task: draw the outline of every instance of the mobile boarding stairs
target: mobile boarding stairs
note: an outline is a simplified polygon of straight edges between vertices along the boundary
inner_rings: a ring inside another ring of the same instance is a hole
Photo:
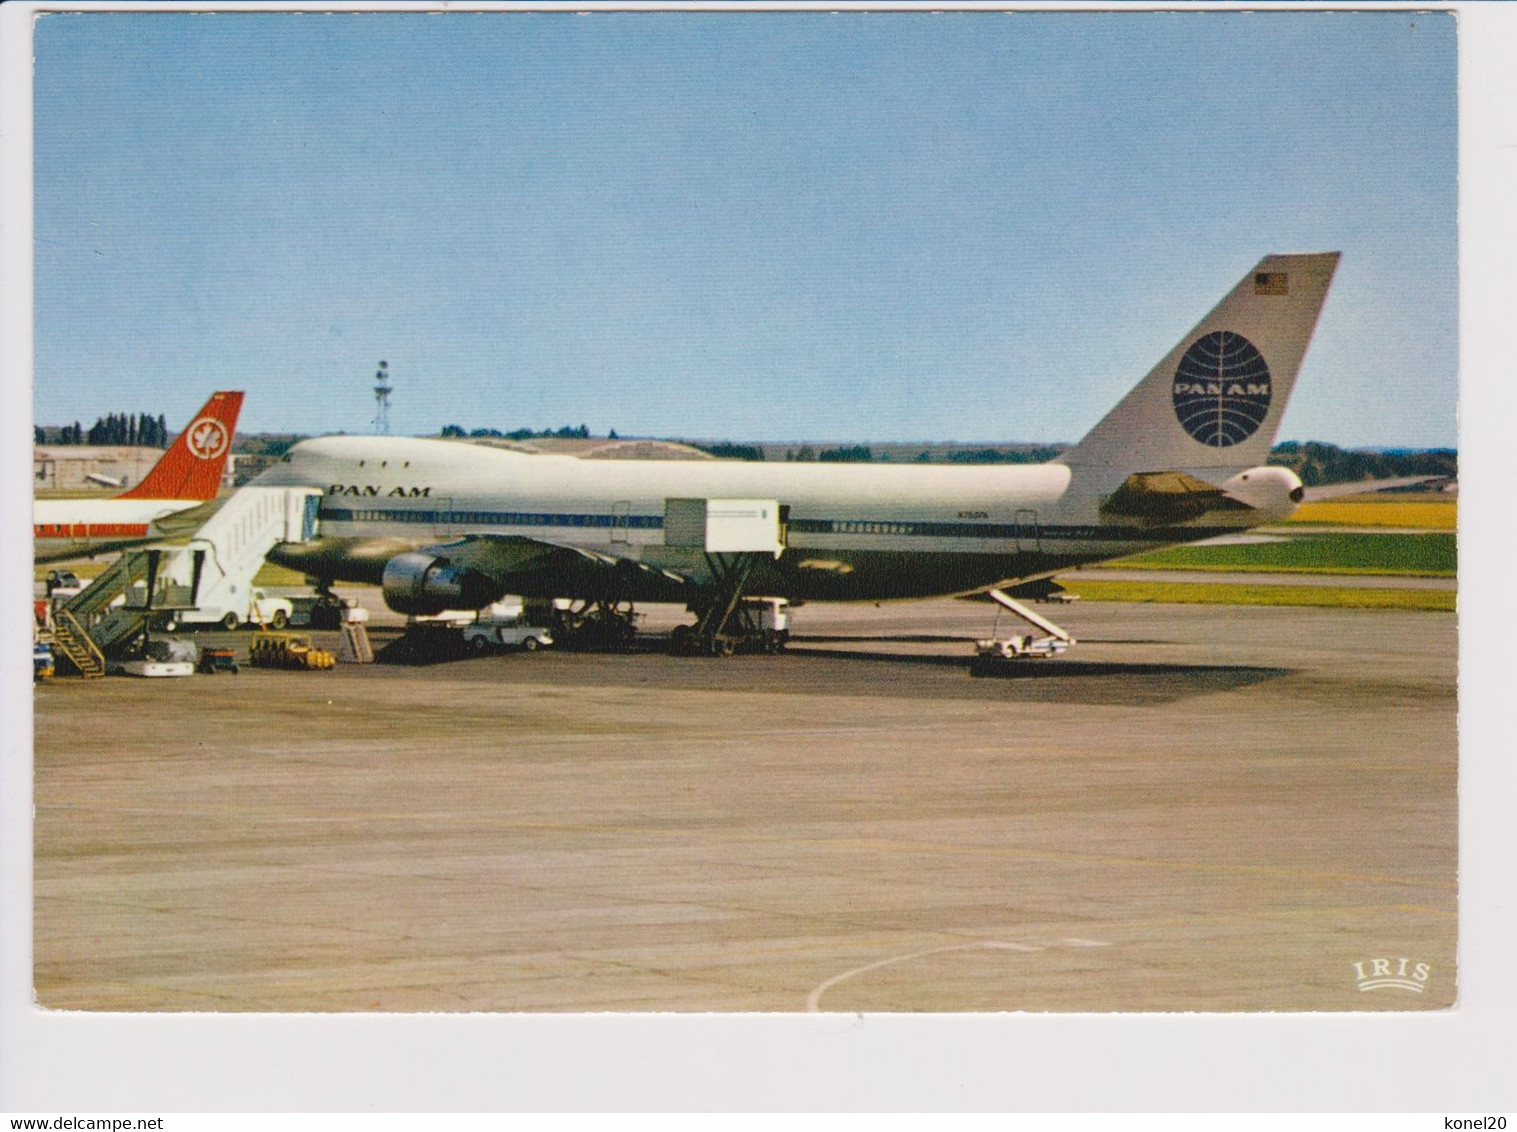
[[[305,541],[315,536],[320,489],[246,487],[236,490],[186,544],[124,553],[86,588],[56,604],[52,612],[53,641],[72,667],[86,677],[103,676],[109,664],[138,655],[154,624],[210,604],[220,604],[227,595],[246,594],[268,551],[277,543]]]

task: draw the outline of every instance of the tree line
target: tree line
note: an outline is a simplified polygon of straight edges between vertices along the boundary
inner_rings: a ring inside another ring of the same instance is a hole
[[[787,462],[865,463],[874,461],[876,456],[871,447],[866,445],[839,446],[832,448],[814,449],[810,444],[803,444],[795,449],[787,449],[785,456]],[[879,459],[886,462],[889,457],[882,454]]]
[[[148,413],[130,414],[112,414],[99,418],[87,432],[77,420],[71,424],[56,428],[34,427],[34,442],[38,444],[70,445],[167,447],[169,438],[165,417],[162,413],[155,417]]]
[[[524,440],[536,438],[553,438],[588,439],[591,435],[587,425],[573,426],[564,426],[558,429],[533,430],[528,428],[521,428],[506,432],[492,428],[479,428],[467,430],[456,424],[447,424],[442,429],[439,435],[445,438],[495,438],[515,440]],[[618,439],[615,429],[610,431],[608,439]]]
[[[1457,451],[1450,449],[1365,451],[1346,450],[1327,443],[1312,441],[1304,442],[1288,441],[1275,445],[1267,463],[1291,468],[1306,486],[1408,476],[1457,477],[1458,468]]]
[[[900,450],[903,446],[893,446],[896,450],[876,450],[870,445],[846,445],[830,448],[815,449],[809,443],[785,451],[786,462],[864,463],[903,460],[918,463],[985,464],[1008,463],[1026,464],[1046,462],[1058,455],[1062,448],[1049,446],[1029,448],[992,448],[988,447],[955,449],[943,447],[935,451],[926,448],[914,456]]]

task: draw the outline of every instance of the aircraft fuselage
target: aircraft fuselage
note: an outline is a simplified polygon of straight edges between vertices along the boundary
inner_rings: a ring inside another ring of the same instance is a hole
[[[194,524],[185,518],[173,523],[173,517],[192,512],[203,518],[207,506],[201,500],[109,499],[48,499],[34,501],[33,509],[34,562],[43,564],[81,559],[160,542],[194,528]]]
[[[1167,527],[1102,521],[1097,494],[1083,487],[1077,470],[1061,464],[973,466],[592,459],[518,452],[456,442],[412,438],[332,437],[303,442],[259,479],[260,485],[310,485],[324,488],[316,542],[277,547],[270,559],[329,580],[376,581],[390,555],[468,535],[511,535],[603,553],[684,574],[700,570],[690,551],[664,546],[663,523],[667,498],[773,498],[788,507],[788,546],[778,561],[760,564],[749,591],[798,600],[888,600],[970,592],[1000,584],[1036,579],[1085,563],[1222,534],[1281,517],[1291,510],[1230,512]],[[632,600],[668,600],[674,594],[644,576]],[[529,596],[594,596],[562,592]]]

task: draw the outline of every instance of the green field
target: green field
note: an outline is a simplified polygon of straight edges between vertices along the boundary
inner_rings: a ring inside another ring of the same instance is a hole
[[[300,587],[306,584],[306,575],[265,561],[255,576],[252,584],[263,587]]]
[[[1102,581],[1083,574],[1077,578],[1064,579],[1070,590],[1085,600],[1148,603],[1186,603],[1412,610],[1452,612],[1456,610],[1457,594],[1447,590],[1413,590],[1330,586],[1207,584],[1137,581]]]
[[[1431,577],[1451,577],[1457,574],[1457,543],[1453,534],[1304,533],[1290,536],[1287,541],[1173,548],[1116,560],[1105,565],[1122,568],[1388,575]]]

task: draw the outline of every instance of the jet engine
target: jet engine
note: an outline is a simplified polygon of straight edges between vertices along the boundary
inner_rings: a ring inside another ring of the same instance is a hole
[[[382,590],[385,602],[395,612],[411,615],[434,615],[445,610],[477,610],[498,599],[504,593],[499,583],[479,571],[455,565],[442,558],[419,552],[410,552],[391,557],[385,565],[382,577]]]

